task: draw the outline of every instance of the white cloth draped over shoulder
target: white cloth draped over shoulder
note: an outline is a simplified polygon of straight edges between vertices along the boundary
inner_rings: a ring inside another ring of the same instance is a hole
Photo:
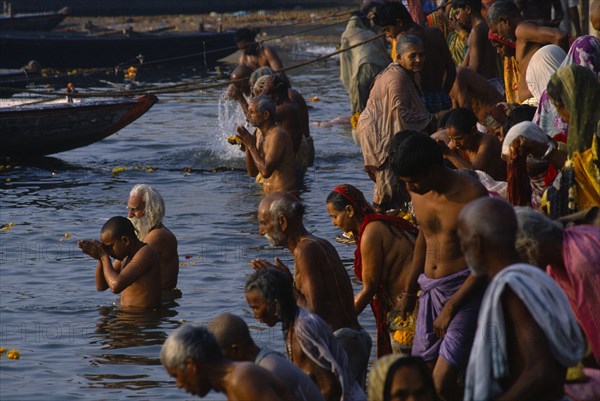
[[[491,281],[485,293],[479,314],[478,327],[468,365],[466,377],[464,401],[478,401],[496,399],[503,391],[499,384],[500,380],[509,376],[508,352],[505,335],[506,328],[501,299],[504,290],[508,287],[519,297],[545,335],[553,356],[557,362],[566,367],[571,366],[579,362],[585,350],[585,343],[580,329],[565,294],[547,274],[537,267],[526,264],[514,264],[500,271]]]

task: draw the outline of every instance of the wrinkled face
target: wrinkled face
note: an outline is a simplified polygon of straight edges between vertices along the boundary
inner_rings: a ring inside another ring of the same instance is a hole
[[[200,369],[197,365],[195,369],[186,369],[178,368],[172,369],[165,366],[165,368],[170,376],[174,378],[176,383],[177,387],[187,392],[200,397],[204,397],[213,388],[207,378],[202,375],[194,374]],[[192,362],[188,362],[189,367]]]
[[[408,366],[401,366],[395,372],[390,387],[390,401],[434,401],[433,389],[428,389],[420,372],[416,367]]]
[[[269,210],[270,204],[265,203],[261,203],[259,207],[258,212],[259,234],[265,237],[268,241],[270,245],[275,246],[286,246],[286,241],[285,236],[278,222],[274,219],[273,219]]]
[[[269,327],[273,327],[278,323],[279,319],[277,316],[275,302],[267,302],[256,289],[248,291],[245,295],[246,299],[249,306],[252,309],[253,315],[257,320],[268,325]]]
[[[103,243],[104,247],[111,257],[118,260],[122,260],[128,255],[129,251],[128,245],[130,240],[126,237],[117,238],[113,238],[111,231],[105,231],[100,234],[101,243]]]
[[[415,73],[420,72],[422,69],[423,63],[425,59],[425,54],[422,46],[418,45],[409,45],[403,52],[403,53],[398,55],[398,62],[402,67],[408,71]]]
[[[135,195],[130,197],[127,204],[128,212],[128,217],[130,218],[134,216],[140,219],[145,213],[145,205],[143,201],[142,196]]]
[[[459,7],[455,8],[455,18],[460,27],[464,29],[469,30],[472,28],[471,13],[471,8],[469,7],[462,8]]]
[[[481,245],[478,237],[473,234],[470,229],[466,226],[466,222],[459,220],[457,228],[457,234],[459,238],[461,251],[468,266],[472,274],[477,277],[486,275],[486,272],[481,263]]]
[[[456,148],[460,150],[471,150],[474,144],[473,142],[474,136],[470,133],[464,133],[455,127],[447,127],[446,129],[450,140],[454,143]]]
[[[423,195],[429,192],[433,189],[433,185],[432,180],[429,173],[425,174],[422,174],[411,177],[399,177],[400,180],[404,182],[408,191],[421,195]]]
[[[346,209],[340,210],[336,210],[332,203],[327,203],[326,207],[329,216],[331,217],[333,225],[341,229],[342,231],[347,232],[351,231],[354,229],[352,224],[353,220],[349,215],[349,211]]]
[[[268,112],[260,113],[258,107],[257,102],[251,100],[248,106],[248,110],[247,119],[253,126],[258,127],[262,125],[266,121],[268,117]]]
[[[495,24],[489,26],[490,30],[494,33],[498,35],[501,39],[513,42],[516,40],[515,33],[515,27],[511,24],[509,20],[505,18],[500,18],[499,22]]]

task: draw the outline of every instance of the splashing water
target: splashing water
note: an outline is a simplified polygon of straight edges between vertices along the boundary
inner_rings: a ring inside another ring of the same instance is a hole
[[[236,101],[226,96],[226,92],[222,92],[218,102],[218,123],[220,134],[216,136],[212,146],[213,153],[221,158],[229,160],[234,159],[238,159],[244,156],[244,153],[240,151],[239,146],[229,144],[226,138],[229,136],[235,135],[237,126],[240,125],[248,126],[245,116],[242,109]]]

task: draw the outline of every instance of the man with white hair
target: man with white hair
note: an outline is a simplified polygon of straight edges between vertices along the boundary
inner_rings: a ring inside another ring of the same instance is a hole
[[[274,268],[285,271],[293,285],[298,305],[319,316],[329,325],[340,344],[347,351],[351,368],[358,383],[363,387],[365,382],[372,341],[369,335],[360,325],[354,311],[354,295],[349,276],[335,248],[326,240],[315,236],[308,232],[303,224],[304,205],[291,193],[277,192],[267,196],[260,204],[258,211],[259,233],[267,238],[271,245],[288,247],[294,258],[294,275],[277,257],[274,265],[262,259],[255,259],[250,263],[255,269]]]
[[[158,251],[160,258],[161,289],[166,290],[170,290],[176,288],[179,270],[179,259],[177,249],[177,240],[175,236],[168,228],[163,225],[163,220],[165,213],[165,206],[164,201],[159,192],[150,186],[145,184],[137,184],[132,188],[128,202],[128,217],[134,226],[139,240],[151,245]]]
[[[538,267],[523,263],[515,248],[517,221],[513,207],[506,202],[495,198],[478,198],[463,208],[458,217],[458,234],[461,249],[474,276],[488,276],[490,280],[479,311],[478,326],[470,356],[465,383],[465,401],[478,400],[559,400],[563,398],[566,368],[579,362],[585,350],[585,343],[566,296],[554,281]]]
[[[248,400],[280,401],[285,400],[291,401],[296,400],[287,389],[286,385],[265,369],[251,362],[233,362],[223,357],[221,350],[215,338],[206,328],[190,324],[186,324],[173,332],[163,344],[160,355],[160,360],[170,376],[175,378],[177,386],[185,391],[203,398],[212,390],[224,393],[229,401]]]

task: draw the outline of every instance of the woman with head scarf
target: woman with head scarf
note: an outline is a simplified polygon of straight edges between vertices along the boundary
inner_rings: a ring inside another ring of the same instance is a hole
[[[527,86],[534,99],[534,106],[538,105],[542,94],[546,89],[547,84],[552,74],[558,69],[565,58],[566,54],[564,50],[558,46],[554,45],[546,45],[535,52],[528,65],[526,72],[526,80]]]
[[[421,357],[404,356],[396,354],[385,356],[377,360],[369,372],[368,401],[387,401],[399,399],[417,399],[420,401],[436,401],[439,399],[436,393],[431,372]]]
[[[388,319],[388,314],[393,308],[395,300],[401,296],[416,296],[416,294],[403,294],[410,270],[417,230],[413,224],[403,218],[376,213],[372,206],[367,202],[362,192],[352,185],[343,184],[334,188],[327,198],[326,207],[333,224],[346,232],[353,232],[357,246],[355,251],[354,270],[357,278],[363,283],[363,287],[354,300],[355,314],[360,314],[369,303],[375,316],[377,328],[377,357],[383,356],[392,352]]]
[[[600,86],[596,75],[590,69],[576,65],[560,68],[551,78],[547,90],[548,96],[559,114],[569,125],[569,133],[567,141],[568,158],[562,173],[555,212],[560,216],[589,208],[595,205],[600,205],[600,106]],[[548,155],[555,151],[550,145],[547,151]]]
[[[586,35],[578,38],[574,41],[561,65],[563,67],[570,65],[578,65],[590,69],[600,80],[600,40],[594,36]],[[541,96],[538,108],[534,117],[533,122],[540,126],[547,134],[559,141],[566,142],[568,126],[566,122],[559,116],[556,110],[549,100],[545,89]]]

